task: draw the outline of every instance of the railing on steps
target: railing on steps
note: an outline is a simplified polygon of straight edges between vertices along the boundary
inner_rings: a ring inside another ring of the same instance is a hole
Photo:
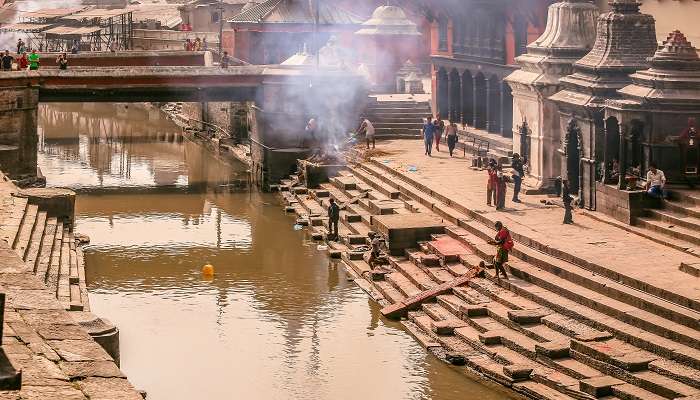
[[[464,144],[463,149],[464,153],[464,157],[466,157],[467,151],[467,144],[471,143],[471,146],[473,150],[473,157],[482,157],[487,155],[490,150],[490,142],[469,134],[464,134]]]

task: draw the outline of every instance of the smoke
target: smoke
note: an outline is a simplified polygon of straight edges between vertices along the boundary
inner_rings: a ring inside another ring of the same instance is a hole
[[[24,22],[23,12],[30,11],[35,11],[43,9],[76,8],[83,7],[82,0],[21,0],[13,2],[7,3],[1,8],[6,9],[13,8],[17,11],[12,18],[2,22],[2,25],[14,23]],[[35,34],[20,32],[0,32],[0,49],[2,50],[15,48],[17,42],[20,38],[27,43],[31,43],[30,38]]]

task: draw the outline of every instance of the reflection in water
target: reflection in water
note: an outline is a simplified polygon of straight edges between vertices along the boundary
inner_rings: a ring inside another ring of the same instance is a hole
[[[147,391],[149,399],[499,399],[507,397],[501,392],[465,378],[463,374],[427,354],[399,325],[382,319],[377,306],[309,241],[304,232],[291,229],[293,218],[284,215],[274,196],[254,192],[228,193],[212,189],[242,176],[244,168],[217,161],[197,146],[181,139],[178,130],[169,122],[132,106],[114,114],[114,105],[94,105],[90,111],[69,104],[42,108],[43,148],[39,161],[50,185],[65,185],[81,190],[76,202],[77,230],[93,238],[86,250],[87,275],[93,311],[117,324],[121,330],[122,368],[136,386]],[[201,276],[200,267],[208,262],[216,267],[215,277],[208,281]],[[178,189],[164,194],[162,186]]]

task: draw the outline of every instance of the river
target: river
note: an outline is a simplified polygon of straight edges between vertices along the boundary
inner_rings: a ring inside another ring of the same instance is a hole
[[[381,318],[378,306],[347,278],[344,271],[317,248],[304,231],[293,230],[294,217],[284,214],[276,196],[255,191],[231,192],[228,183],[246,178],[244,166],[216,159],[204,149],[182,138],[180,129],[155,109],[142,105],[106,104],[53,104],[40,107],[40,142],[39,163],[49,185],[76,189],[76,230],[92,238],[85,250],[90,304],[94,313],[112,321],[121,331],[121,368],[137,388],[147,391],[149,400],[208,399],[382,399],[485,400],[510,398],[499,387],[471,378],[426,352],[399,324]],[[213,280],[202,277],[201,266],[212,263],[216,271]]]

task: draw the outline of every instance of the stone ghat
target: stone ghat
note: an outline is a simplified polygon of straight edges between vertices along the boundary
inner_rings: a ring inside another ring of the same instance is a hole
[[[307,225],[312,237],[318,240],[327,239],[328,223],[325,211],[332,197],[341,204],[340,242],[328,242],[331,257],[340,258],[357,284],[382,306],[384,315],[399,317],[407,331],[432,353],[456,365],[465,373],[482,375],[533,399],[697,399],[700,395],[699,313],[584,270],[574,264],[534,250],[518,242],[507,266],[510,279],[498,281],[478,269],[482,262],[490,262],[495,248],[486,242],[494,233],[493,228],[451,206],[448,198],[437,198],[429,191],[393,175],[376,163],[369,162],[342,172],[330,182],[312,190],[302,187],[293,175],[279,186],[288,212],[296,212],[300,225]],[[403,222],[392,235],[405,247],[400,251],[390,243],[389,265],[372,269],[367,262],[367,232],[376,230],[389,238],[392,234],[382,220],[387,215]],[[426,219],[440,221],[444,232],[416,233],[426,227]],[[423,221],[413,227],[413,220]]]
[[[0,290],[6,294],[2,335],[2,349],[14,368],[21,371],[21,390],[0,391],[0,399],[59,399],[63,400],[112,399],[142,400],[143,396],[128,382],[114,358],[98,342],[106,337],[93,337],[80,323],[95,323],[95,317],[84,311],[67,311],[89,309],[81,252],[69,227],[70,219],[55,214],[48,204],[29,204],[28,197],[16,197],[17,188],[0,173]],[[112,337],[107,334],[105,346],[110,349]],[[106,332],[104,321],[96,321],[101,323],[100,329]]]

